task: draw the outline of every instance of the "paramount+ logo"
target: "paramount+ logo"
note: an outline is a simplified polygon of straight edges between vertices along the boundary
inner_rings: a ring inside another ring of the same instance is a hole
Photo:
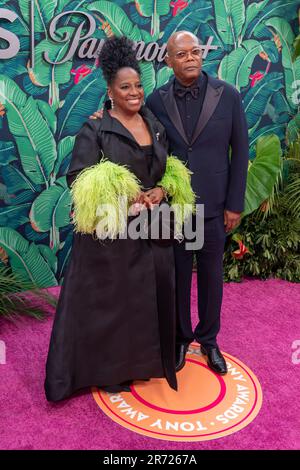
[[[61,13],[54,17],[47,26],[47,33],[50,40],[57,44],[60,44],[62,48],[66,45],[63,56],[60,60],[55,62],[51,60],[47,51],[43,51],[43,59],[48,63],[54,65],[59,65],[71,60],[75,54],[79,59],[96,59],[106,39],[97,39],[94,35],[96,28],[96,21],[93,15],[86,12],[74,10],[70,10]],[[164,61],[167,45],[154,42],[146,43],[143,41],[135,41],[136,55],[138,60],[144,60],[148,62],[156,61],[160,62]],[[16,56],[19,52],[21,48],[21,44],[17,34],[2,26],[0,28],[0,39],[4,40],[7,44],[6,48],[0,49],[0,59],[10,59]],[[35,50],[35,6],[34,2],[29,2],[30,14],[30,56],[31,68],[34,68]],[[18,19],[17,13],[8,9],[0,8],[0,24],[13,23]],[[76,28],[72,28],[72,31],[64,30],[60,30],[60,25],[62,20],[67,21],[74,17],[81,19]],[[218,49],[218,46],[212,44],[214,37],[210,36],[206,44],[201,44],[204,60],[210,50]]]

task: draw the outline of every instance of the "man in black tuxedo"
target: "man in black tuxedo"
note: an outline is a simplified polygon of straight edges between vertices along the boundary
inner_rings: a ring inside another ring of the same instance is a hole
[[[223,288],[223,255],[226,232],[230,231],[238,225],[243,208],[248,164],[248,131],[240,94],[234,87],[223,81],[213,78],[202,71],[202,52],[197,36],[183,30],[172,35],[168,42],[166,61],[169,67],[173,68],[175,76],[167,84],[156,90],[148,97],[146,104],[165,127],[170,146],[170,152],[184,161],[192,172],[192,186],[197,198],[197,203],[204,204],[204,245],[200,250],[196,250],[198,293],[198,306],[199,322],[193,333],[191,321],[190,300],[194,251],[186,249],[185,242],[175,244],[177,312],[176,369],[180,370],[185,365],[185,355],[190,343],[195,340],[201,344],[202,353],[206,355],[209,367],[218,374],[226,374],[227,369],[225,360],[218,347],[216,338],[220,328],[220,316]]]

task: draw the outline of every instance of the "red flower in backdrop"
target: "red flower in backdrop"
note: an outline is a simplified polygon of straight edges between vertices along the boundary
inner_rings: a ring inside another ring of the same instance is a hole
[[[79,83],[81,79],[88,75],[88,74],[92,72],[92,69],[86,66],[86,65],[82,65],[76,69],[72,69],[71,72],[72,75],[74,75],[74,83],[77,84]]]
[[[242,259],[246,253],[250,253],[248,249],[243,243],[241,240],[237,240],[239,245],[239,249],[234,251],[232,254],[232,256],[236,259]]]
[[[250,86],[253,87],[254,87],[257,82],[258,82],[264,77],[265,73],[258,71],[251,75],[249,75],[250,80],[251,78],[251,82]]]
[[[187,7],[189,3],[188,1],[180,0],[175,0],[170,2],[170,7],[174,8],[173,9],[172,14],[172,16],[176,16],[177,14],[178,13],[183,10]]]

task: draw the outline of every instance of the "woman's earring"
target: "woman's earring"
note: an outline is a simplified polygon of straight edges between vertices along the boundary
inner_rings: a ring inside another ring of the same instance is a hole
[[[110,97],[111,109],[115,108],[114,107],[114,102],[112,97]]]

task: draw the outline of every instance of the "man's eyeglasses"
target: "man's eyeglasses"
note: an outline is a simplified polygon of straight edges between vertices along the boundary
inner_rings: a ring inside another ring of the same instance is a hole
[[[188,57],[190,53],[192,57],[196,59],[199,59],[201,56],[202,52],[201,48],[195,48],[190,51],[179,51],[173,55],[178,60],[184,60],[188,58]]]

